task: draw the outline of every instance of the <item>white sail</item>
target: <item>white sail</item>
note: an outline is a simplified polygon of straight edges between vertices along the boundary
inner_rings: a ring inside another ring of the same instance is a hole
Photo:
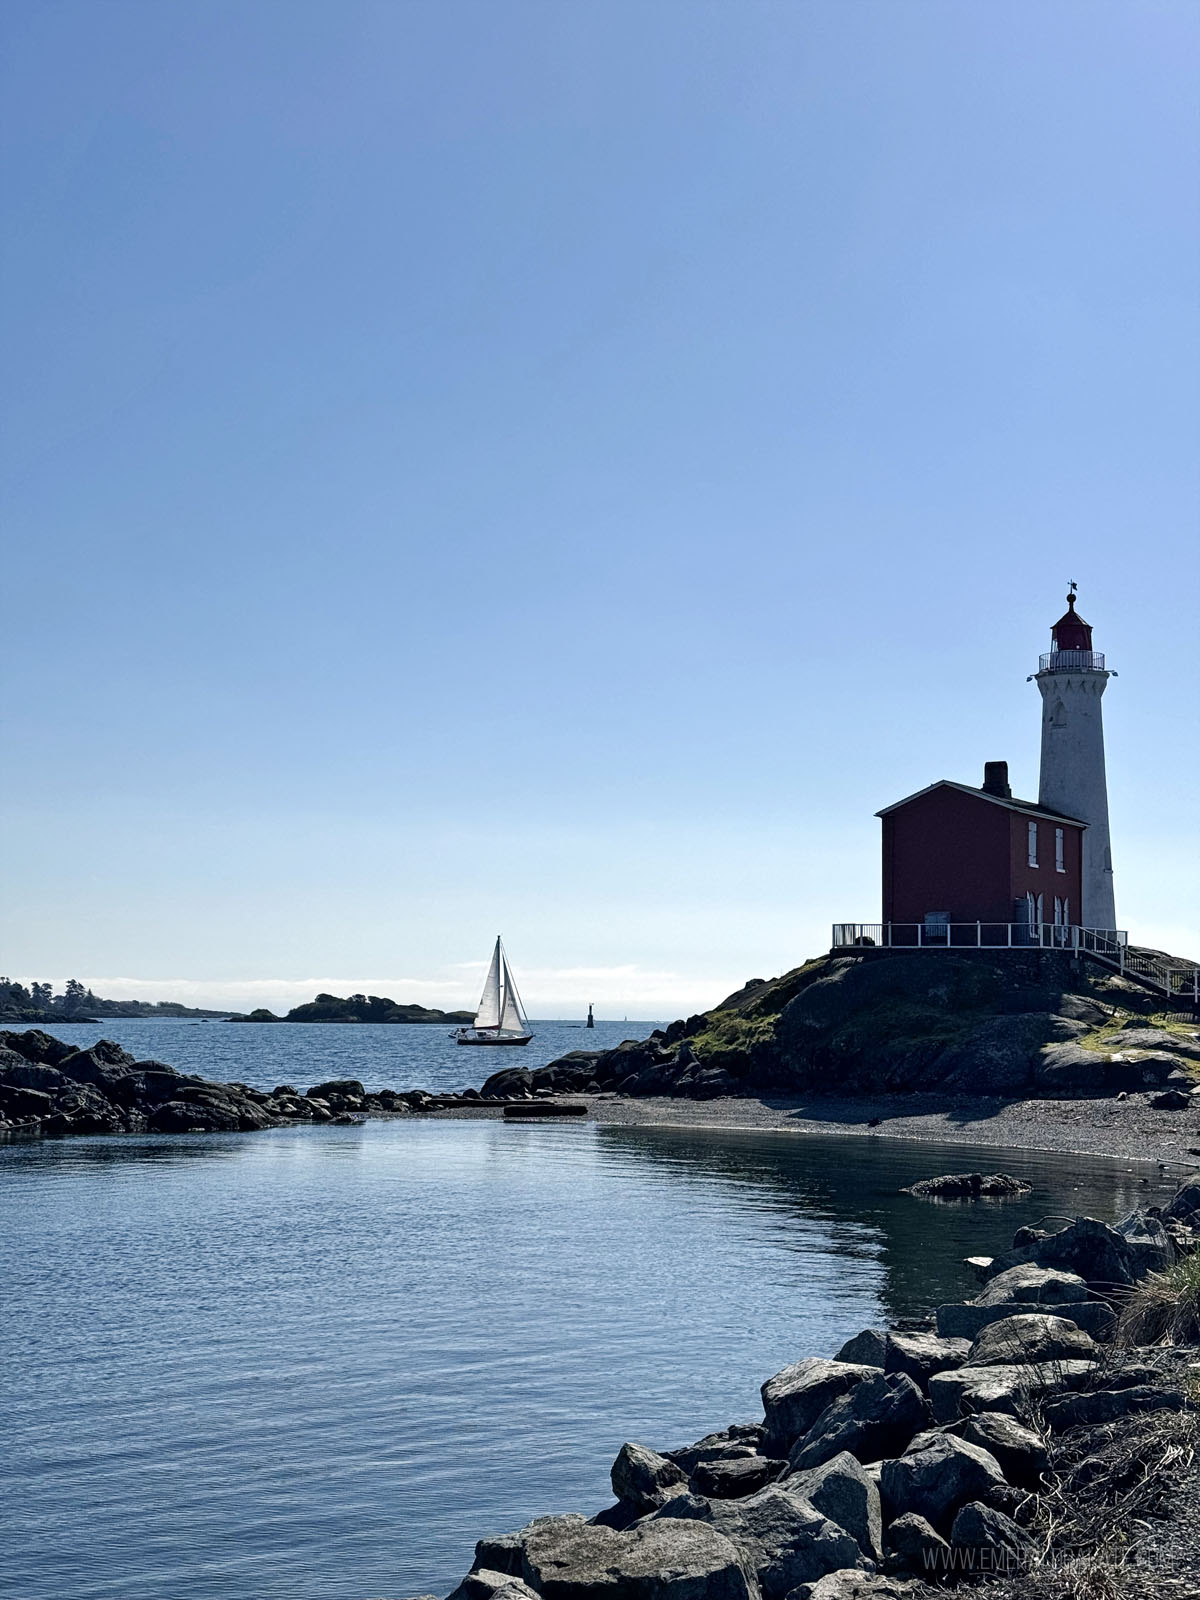
[[[497,1027],[501,1022],[501,940],[497,938],[495,947],[478,1009],[473,1023],[476,1029]]]
[[[527,1031],[527,1026],[516,987],[506,955],[502,956],[503,1004],[500,1020],[500,1032],[523,1033]]]

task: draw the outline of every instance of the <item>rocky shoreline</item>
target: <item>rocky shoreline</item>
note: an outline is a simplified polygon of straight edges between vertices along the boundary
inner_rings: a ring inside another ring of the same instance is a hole
[[[479,1539],[472,1567],[448,1600],[918,1600],[962,1580],[1000,1596],[1148,1596],[1194,1594],[1200,1581],[1200,1532],[1192,1510],[1200,1434],[1195,1406],[1200,1354],[1194,1347],[1134,1347],[1122,1336],[1121,1307],[1150,1274],[1164,1274],[1200,1247],[1200,1178],[1196,1176],[1160,1211],[1137,1212],[1113,1226],[1083,1216],[1055,1232],[1020,1228],[1009,1251],[978,1266],[985,1287],[973,1300],[939,1307],[922,1325],[866,1329],[829,1358],[806,1357],[762,1384],[763,1421],[738,1423],[679,1449],[625,1443],[611,1467],[615,1503],[597,1513],[540,1516],[516,1532]]]
[[[114,1042],[103,1040],[83,1050],[34,1029],[22,1033],[0,1032],[0,1137],[56,1138],[76,1135],[140,1133],[250,1132],[288,1124],[349,1123],[362,1115],[403,1116],[435,1102],[435,1098],[421,1090],[368,1092],[358,1080],[331,1080],[302,1091],[285,1083],[265,1092],[239,1082],[222,1083],[185,1073],[155,1060],[139,1061]]]

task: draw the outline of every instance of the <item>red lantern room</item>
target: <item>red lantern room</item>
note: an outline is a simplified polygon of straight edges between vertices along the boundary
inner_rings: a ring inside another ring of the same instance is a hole
[[[1052,647],[1053,651],[1092,651],[1092,628],[1075,612],[1075,586],[1072,582],[1067,599],[1068,611],[1052,627]]]

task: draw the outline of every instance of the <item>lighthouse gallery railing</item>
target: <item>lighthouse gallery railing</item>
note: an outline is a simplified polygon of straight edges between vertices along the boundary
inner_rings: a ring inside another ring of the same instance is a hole
[[[1056,650],[1040,655],[1040,671],[1073,671],[1084,670],[1101,672],[1105,670],[1105,653],[1079,650]]]

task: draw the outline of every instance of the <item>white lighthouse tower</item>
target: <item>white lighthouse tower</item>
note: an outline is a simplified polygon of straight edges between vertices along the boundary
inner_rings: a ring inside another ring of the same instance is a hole
[[[1110,673],[1105,670],[1105,657],[1092,649],[1092,628],[1075,612],[1075,582],[1069,584],[1068,611],[1052,628],[1051,651],[1042,655],[1035,679],[1043,700],[1039,804],[1088,823],[1082,842],[1082,905],[1079,916],[1080,926],[1115,931],[1116,924],[1101,702]]]

